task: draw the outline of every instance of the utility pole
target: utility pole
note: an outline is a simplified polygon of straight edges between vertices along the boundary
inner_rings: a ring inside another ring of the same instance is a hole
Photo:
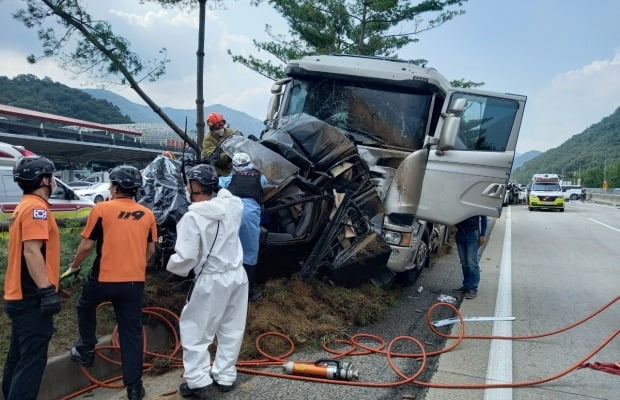
[[[606,156],[605,154],[604,161],[604,176],[603,185],[603,189],[605,193],[607,192],[608,182],[607,184],[606,173]]]

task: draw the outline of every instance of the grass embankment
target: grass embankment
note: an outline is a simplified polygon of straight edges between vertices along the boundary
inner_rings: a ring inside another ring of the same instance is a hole
[[[297,279],[280,279],[267,282],[262,288],[263,298],[250,306],[244,342],[239,359],[250,359],[258,357],[255,347],[255,338],[264,332],[277,331],[290,336],[298,347],[318,347],[325,340],[347,337],[355,326],[364,326],[381,318],[387,308],[396,304],[400,299],[400,290],[382,289],[369,285],[353,289],[332,286],[324,283]],[[78,279],[69,278],[63,285],[64,294],[62,311],[55,317],[55,333],[49,347],[50,356],[64,353],[70,349],[78,335],[75,305],[81,291],[81,283],[88,271],[94,255],[84,262]],[[157,274],[148,274],[145,293],[145,306],[164,307],[179,315],[185,301],[187,285],[173,284],[166,278],[167,272],[161,271]],[[79,235],[83,227],[76,225],[61,228],[61,269],[67,268],[81,239]],[[98,311],[98,337],[112,333],[116,321],[111,307],[104,307]],[[3,312],[0,319],[0,362],[4,362],[10,339],[10,322]],[[0,282],[4,282],[8,239],[0,237]],[[278,355],[289,346],[278,340],[265,342],[266,350]]]

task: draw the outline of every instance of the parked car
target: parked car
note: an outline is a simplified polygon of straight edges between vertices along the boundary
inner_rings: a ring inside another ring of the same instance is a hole
[[[76,193],[96,203],[102,201],[109,200],[110,196],[110,182],[104,182],[102,183],[97,183],[85,188],[80,189],[76,189]]]
[[[101,171],[97,172],[94,172],[84,179],[86,181],[91,183],[92,184],[98,183],[109,182],[109,172],[107,171]]]
[[[564,198],[567,200],[576,200],[580,199],[582,189],[582,185],[562,185],[562,191],[564,194]]]
[[[82,189],[87,188],[93,185],[93,182],[86,181],[82,181],[78,180],[79,181],[74,181],[67,183],[68,186],[75,189]]]
[[[13,167],[20,158],[26,156],[32,156],[36,154],[26,149],[22,146],[16,145],[0,142],[0,166],[4,166]]]
[[[64,183],[60,179],[56,178],[57,187],[50,197],[49,200],[51,210],[55,217],[59,219],[64,218],[81,218],[87,216],[94,205],[92,201],[80,196],[71,188]],[[13,179],[13,167],[0,166],[0,222],[6,222],[11,216],[15,208],[23,195],[23,191]]]

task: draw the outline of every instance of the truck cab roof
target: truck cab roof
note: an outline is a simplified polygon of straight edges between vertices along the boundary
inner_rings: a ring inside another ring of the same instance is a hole
[[[397,59],[366,56],[340,55],[322,55],[318,56],[306,56],[299,60],[290,61],[285,70],[288,76],[301,75],[317,75],[324,78],[329,75],[338,75],[350,77],[358,76],[366,81],[373,79],[379,81],[397,81],[399,85],[410,86],[424,86],[429,85],[434,88],[440,87],[445,93],[451,86],[449,81],[434,68],[421,67],[409,61]]]

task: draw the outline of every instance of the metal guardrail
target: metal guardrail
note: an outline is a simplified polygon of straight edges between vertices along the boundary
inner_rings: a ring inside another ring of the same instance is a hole
[[[587,193],[605,194],[612,195],[620,195],[620,188],[612,188],[605,190],[601,188],[586,188]]]
[[[606,204],[616,206],[620,206],[620,195],[612,194],[593,193],[589,193],[587,198],[596,203]]]

